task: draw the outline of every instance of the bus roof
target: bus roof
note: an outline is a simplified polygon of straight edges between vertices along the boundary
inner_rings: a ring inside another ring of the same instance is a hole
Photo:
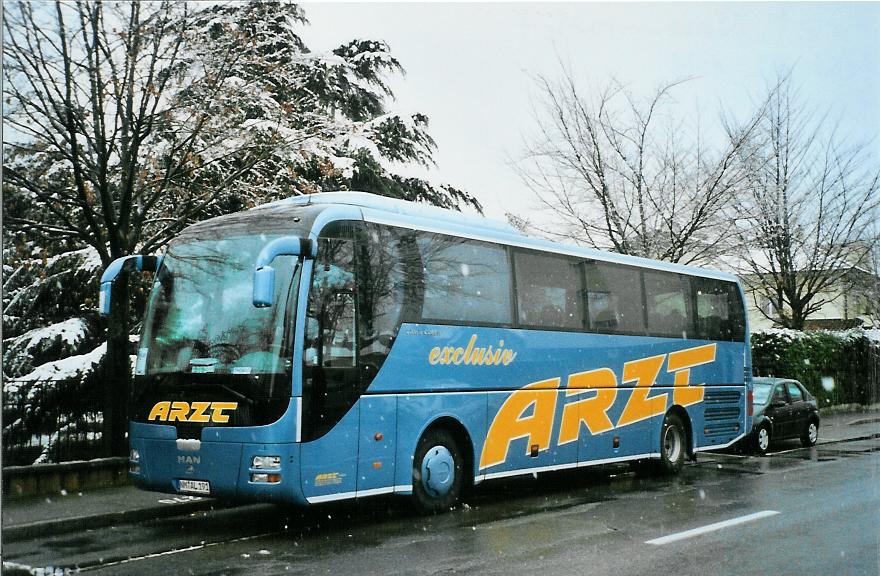
[[[531,237],[521,233],[508,223],[439,207],[361,192],[325,192],[293,197],[262,205],[252,209],[258,211],[309,206],[350,206],[360,208],[365,220],[369,221],[425,230],[532,249],[654,269],[738,282],[737,277],[730,273],[704,268],[660,261],[598,250]]]

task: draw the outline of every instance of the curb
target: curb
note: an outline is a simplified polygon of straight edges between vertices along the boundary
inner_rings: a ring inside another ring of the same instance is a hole
[[[821,439],[815,444],[818,446],[823,446],[848,442],[864,441],[869,440],[880,439],[880,433],[873,433],[868,435],[849,438],[837,439],[833,439],[822,441]]]
[[[11,500],[25,497],[55,494],[63,490],[71,492],[92,488],[127,485],[131,483],[128,477],[128,459],[124,457],[110,457],[91,460],[41,464],[26,466],[12,466],[2,468],[3,497]]]
[[[853,426],[880,422],[880,415],[875,417],[866,418],[857,420],[847,423],[848,426]]]
[[[212,509],[234,508],[235,504],[209,499],[197,501],[99,514],[53,520],[41,521],[13,526],[3,526],[2,530],[4,541],[19,541],[46,534],[47,532],[62,533],[78,530],[100,528],[118,524],[128,524],[151,520],[185,515]]]

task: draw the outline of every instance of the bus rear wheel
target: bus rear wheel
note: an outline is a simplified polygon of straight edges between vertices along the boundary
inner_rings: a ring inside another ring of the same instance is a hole
[[[413,482],[413,501],[417,509],[423,513],[435,513],[447,510],[457,504],[461,494],[464,478],[463,460],[455,439],[447,430],[436,428],[427,431],[419,440],[414,457],[412,474]]]
[[[663,474],[672,475],[678,473],[683,468],[685,457],[687,450],[687,439],[685,426],[678,414],[668,413],[664,420],[661,432],[659,470]]]

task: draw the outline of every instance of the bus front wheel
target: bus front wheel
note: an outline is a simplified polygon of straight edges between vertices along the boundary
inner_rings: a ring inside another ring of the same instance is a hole
[[[676,474],[683,468],[685,456],[687,449],[687,439],[685,426],[678,414],[670,413],[665,416],[661,432],[660,453],[659,469],[662,474]]]
[[[463,460],[455,439],[447,430],[435,428],[427,431],[419,440],[413,461],[413,500],[416,507],[421,513],[436,513],[451,508],[459,502],[464,478]]]

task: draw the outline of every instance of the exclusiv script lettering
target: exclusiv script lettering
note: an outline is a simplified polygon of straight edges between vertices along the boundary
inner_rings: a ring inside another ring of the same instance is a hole
[[[431,365],[459,365],[482,366],[507,366],[515,360],[517,352],[504,348],[504,340],[500,340],[496,345],[477,346],[477,335],[473,334],[466,347],[457,347],[449,346],[432,348],[427,359]]]

